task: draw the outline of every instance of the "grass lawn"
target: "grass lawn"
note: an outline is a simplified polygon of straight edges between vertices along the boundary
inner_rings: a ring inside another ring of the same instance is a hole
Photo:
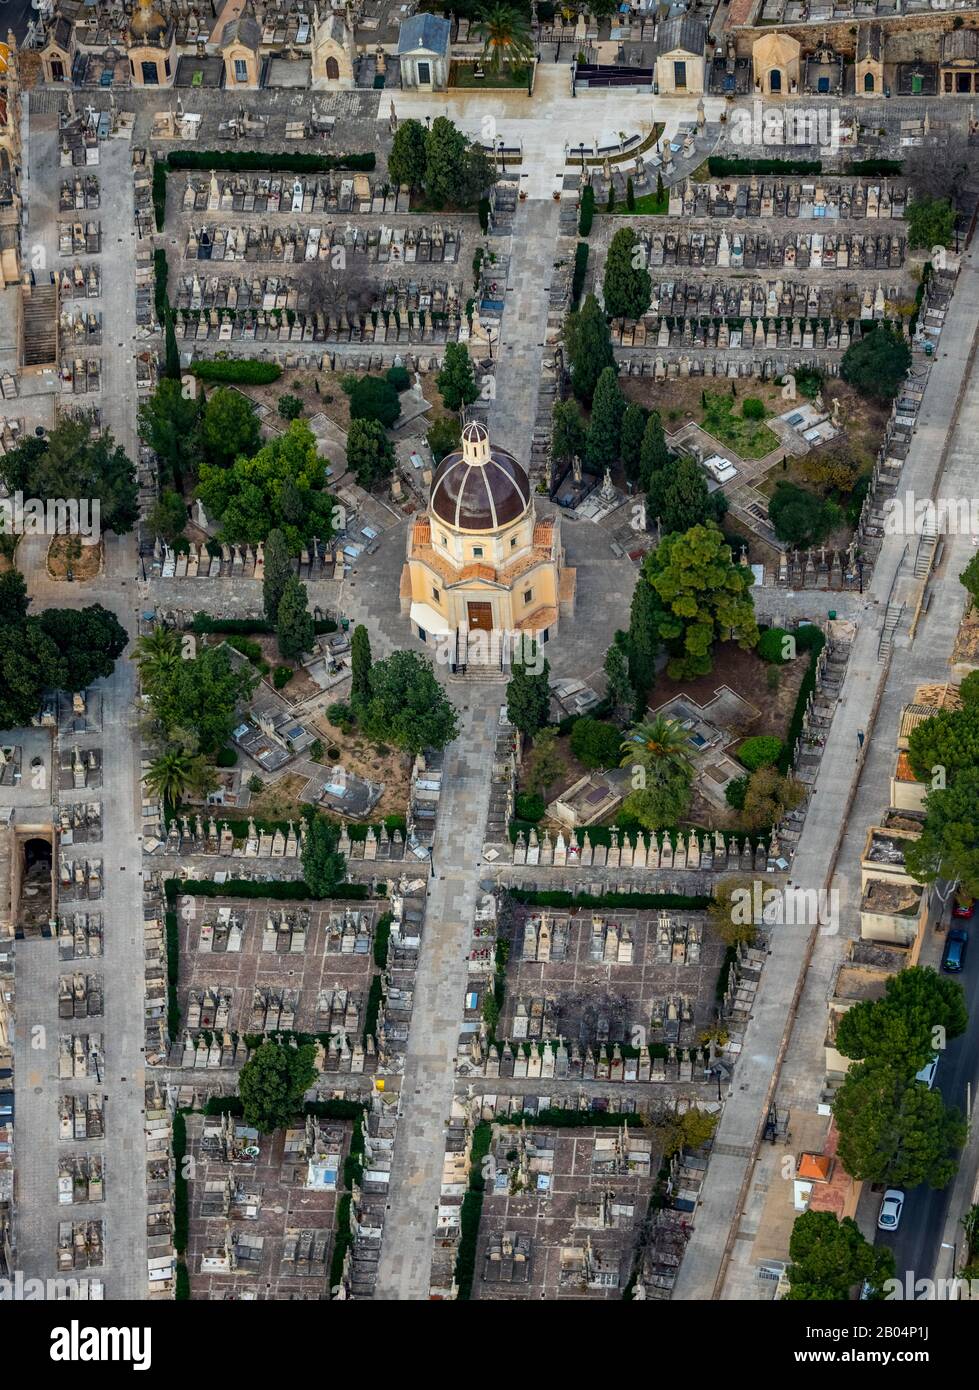
[[[762,458],[779,447],[779,440],[772,430],[761,421],[745,418],[741,413],[739,400],[726,394],[705,392],[705,405],[702,423],[704,429],[735,450],[742,458],[751,459]]]
[[[529,79],[530,70],[528,65],[502,66],[498,72],[494,73],[487,67],[483,67],[481,77],[475,77],[475,64],[458,62],[450,63],[449,87],[472,89],[486,88],[491,89],[526,89]]]
[[[654,193],[635,197],[635,208],[630,211],[624,201],[616,203],[612,211],[613,216],[666,215],[669,204],[669,190],[664,190],[663,197],[659,197]],[[600,206],[596,205],[596,212],[608,213],[607,203]]]

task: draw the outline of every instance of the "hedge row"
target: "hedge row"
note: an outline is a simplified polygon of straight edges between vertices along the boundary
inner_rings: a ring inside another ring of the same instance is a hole
[[[464,1197],[460,1214],[461,1233],[455,1268],[455,1280],[458,1290],[457,1298],[466,1302],[470,1299],[474,1277],[478,1236],[485,1186],[483,1175],[483,1160],[489,1151],[492,1135],[492,1124],[485,1120],[477,1125],[473,1132],[470,1153],[470,1167],[468,1189]]]
[[[220,885],[208,880],[191,880],[169,879],[165,886],[168,901],[173,902],[179,894],[213,898],[222,897],[233,897],[256,900],[265,899],[288,901],[316,900],[316,895],[312,893],[304,880],[293,880],[262,882],[232,879]],[[335,886],[329,897],[342,900],[366,900],[369,896],[368,885],[359,883],[342,883]]]
[[[554,1108],[543,1109],[535,1113],[525,1111],[498,1118],[497,1123],[510,1126],[519,1126],[523,1123],[552,1128],[583,1128],[620,1127],[627,1121],[632,1124],[651,1123],[649,1119],[632,1112],[611,1113],[607,1111]]]
[[[389,950],[391,925],[393,920],[393,915],[389,912],[382,915],[377,924],[375,931],[373,950],[373,957],[375,965],[381,970],[386,969]]]
[[[189,1202],[185,1160],[187,1147],[186,1124],[183,1110],[177,1109],[173,1117],[172,1140],[172,1149],[174,1165],[174,1225],[173,1238],[174,1248],[177,1254],[183,1255],[187,1247],[189,1232]]]
[[[377,165],[375,152],[330,156],[307,153],[223,150],[178,150],[170,153],[162,163],[166,170],[245,171],[279,171],[299,173],[323,173],[333,171],[373,171]]]
[[[583,241],[579,241],[576,245],[573,277],[572,284],[572,308],[578,308],[585,281],[589,254],[589,245]]]
[[[791,174],[817,174],[822,172],[822,163],[818,160],[789,160],[723,157],[724,156],[710,156],[707,161],[709,173],[713,176],[736,175],[762,175],[771,174],[783,176]]]
[[[165,250],[157,249],[154,253],[154,298],[156,315],[160,325],[164,323],[169,305],[168,296],[168,264]]]
[[[361,1102],[338,1099],[331,1099],[326,1101],[306,1102],[303,1107],[303,1114],[322,1119],[344,1120],[355,1119],[362,1113],[364,1106]],[[239,1119],[243,1114],[243,1104],[239,1096],[212,1097],[206,1102],[203,1113],[207,1116],[229,1115]]]
[[[165,215],[167,176],[167,170],[166,161],[156,160],[153,167],[152,196],[156,231],[159,233],[163,231],[165,223]]]
[[[169,1038],[173,1041],[178,1037],[180,1022],[180,1013],[177,988],[179,969],[179,924],[176,912],[169,911],[165,915],[165,929],[168,987],[167,1025]]]
[[[784,776],[790,771],[795,744],[801,734],[808,701],[816,686],[816,669],[818,658],[826,639],[821,629],[814,625],[797,628],[794,634],[797,651],[810,651],[809,666],[802,680],[781,753],[776,764],[779,772]]]
[[[278,364],[250,359],[221,358],[194,362],[190,368],[190,373],[205,382],[215,382],[225,384],[247,384],[262,385],[274,383],[282,375],[282,368]]]
[[[903,161],[888,159],[879,158],[851,161],[847,165],[848,174],[870,176],[876,175],[889,176],[900,176],[903,170]]]
[[[712,900],[710,896],[667,893],[629,893],[611,892],[596,896],[585,893],[574,893],[564,890],[537,890],[510,888],[509,893],[514,900],[524,905],[563,908],[592,907],[652,909],[665,908],[683,909],[692,911],[706,909]]]

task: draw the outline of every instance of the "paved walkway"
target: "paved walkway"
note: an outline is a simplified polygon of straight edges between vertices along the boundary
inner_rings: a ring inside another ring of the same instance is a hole
[[[481,873],[480,859],[503,686],[475,685],[466,688],[470,704],[461,711],[459,738],[447,750],[433,858],[435,872],[429,892],[401,1092],[405,1103],[398,1129],[391,1176],[390,1207],[386,1217],[375,1298],[385,1300],[424,1300],[428,1298],[433,1242],[440,1191],[448,1120],[454,1088],[454,1069],[467,977],[466,959]]]
[[[828,935],[811,941],[808,927],[782,928],[774,939],[735,1076],[735,1087],[717,1132],[721,1152],[714,1151],[694,1229],[674,1292],[679,1301],[711,1299],[722,1295],[719,1285],[732,1252],[737,1250],[730,1297],[747,1297],[744,1271],[750,1258],[749,1241],[735,1239],[750,1232],[768,1187],[775,1150],[767,1150],[748,1192],[752,1156],[775,1089],[772,1078],[787,1058],[785,1090],[778,1097],[811,1109],[822,1083],[827,990],[844,942]],[[792,868],[792,885],[815,888],[826,886],[841,844],[844,808],[853,807],[860,771],[857,731],[866,732],[865,754],[887,757],[893,748],[896,711],[915,677],[911,658],[898,647],[893,659],[895,699],[889,701],[873,739],[874,714],[884,692],[887,669],[876,659],[879,633],[892,583],[901,590],[908,585],[901,565],[906,542],[913,558],[916,537],[886,536],[869,591],[877,610],[874,620],[860,625],[849,659],[846,682],[825,748],[811,806]],[[979,314],[979,271],[970,252],[960,276],[942,338],[941,355],[929,380],[901,487],[921,498],[933,495],[945,448],[967,383],[974,393],[979,385],[973,341]],[[912,650],[921,675],[942,678],[965,596],[957,582],[958,565],[948,560],[941,581],[942,601],[935,605]],[[854,857],[869,822],[850,816],[849,838],[832,885],[841,892],[841,921],[849,923],[858,911],[859,873]],[[961,419],[952,456],[963,450],[963,472],[956,463],[948,486],[970,496],[975,483],[968,483],[968,441],[976,427],[971,413]],[[874,805],[867,810],[872,821],[887,807],[884,788],[875,788]],[[809,972],[796,1023],[790,1009]],[[746,1200],[749,1230],[739,1230],[742,1202]],[[718,1233],[731,1231],[726,1246]]]
[[[55,1277],[58,1221],[100,1219],[104,1222],[104,1264],[89,1274],[103,1281],[107,1299],[145,1299],[147,1291],[144,1107],[144,954],[141,868],[138,717],[135,707],[135,666],[123,655],[109,681],[98,682],[103,699],[102,731],[76,740],[82,750],[102,748],[104,785],[96,793],[61,793],[62,802],[96,799],[102,802],[103,840],[91,849],[103,862],[104,898],[90,906],[103,918],[104,956],[90,966],[104,978],[104,1015],[98,1020],[58,1021],[56,979],[72,965],[59,966],[54,940],[18,943],[16,1065],[18,1216],[18,1265],[28,1276]],[[85,304],[103,311],[103,391],[99,398],[106,425],[131,458],[135,458],[135,271],[130,144],[111,140],[100,146],[103,298]],[[135,545],[133,537],[107,537],[105,569],[93,583],[69,585],[48,580],[45,566],[46,538],[23,538],[16,557],[27,581],[34,612],[53,606],[71,608],[100,603],[115,613],[134,641],[136,629]],[[50,266],[57,263],[57,203],[59,183],[56,118],[45,116],[32,121],[30,156],[33,175],[28,233],[31,243],[44,247]],[[106,1201],[97,1205],[57,1205],[57,1166],[62,1154],[97,1150],[104,1158]],[[65,1146],[58,1143],[58,1096],[63,1093],[82,1094],[99,1089],[105,1098],[105,1139]],[[58,1033],[102,1032],[104,1068],[101,1082],[57,1082]],[[36,1026],[43,1027],[46,1046],[39,1051],[30,1039]],[[18,820],[30,819],[32,812],[18,807]]]

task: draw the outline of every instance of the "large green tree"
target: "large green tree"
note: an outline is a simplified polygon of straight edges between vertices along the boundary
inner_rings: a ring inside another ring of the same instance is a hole
[[[915,775],[936,788],[952,782],[961,771],[979,766],[979,706],[968,702],[962,710],[943,710],[923,721],[912,730],[908,743],[908,757]]]
[[[314,622],[309,610],[306,586],[295,576],[291,575],[286,581],[278,607],[276,633],[280,655],[287,661],[299,660],[304,653],[312,650],[315,636]]]
[[[663,532],[683,532],[714,519],[714,509],[703,472],[691,458],[681,457],[666,464],[652,475],[647,496],[648,515],[659,520]]]
[[[577,399],[587,404],[591,403],[599,378],[606,367],[614,368],[615,363],[608,326],[604,315],[594,295],[588,295],[580,309],[569,314],[565,320],[564,339],[567,357],[571,365],[572,388]]]
[[[844,355],[840,367],[840,375],[861,394],[884,404],[889,404],[900,390],[911,362],[911,350],[900,331],[886,323],[879,323],[851,344]]]
[[[494,183],[494,172],[484,152],[470,141],[447,117],[439,116],[433,122],[426,136],[426,163],[424,183],[425,192],[432,203],[439,207],[447,203],[461,207],[468,206]]]
[[[350,701],[355,711],[364,709],[370,698],[370,677],[372,666],[372,656],[369,635],[366,627],[359,623],[354,630],[351,642],[351,682]]]
[[[161,741],[168,742],[176,730],[185,731],[192,734],[200,751],[213,755],[226,746],[237,723],[237,706],[251,695],[256,679],[243,664],[233,666],[226,646],[203,647],[195,657],[179,660],[156,677],[150,690],[151,714]]]
[[[957,773],[953,783],[944,788],[929,791],[925,799],[925,821],[920,838],[908,842],[905,859],[907,871],[920,883],[932,883],[938,879],[957,880],[964,896],[979,898],[979,768],[971,768]]]
[[[535,672],[524,663],[513,662],[511,678],[506,688],[507,706],[507,716],[510,723],[526,738],[531,739],[548,723],[549,699],[549,664],[545,659],[539,671]]]
[[[628,662],[629,680],[635,695],[635,711],[638,717],[645,711],[648,697],[656,672],[656,659],[660,649],[658,625],[659,601],[645,574],[641,572],[637,580],[631,601],[630,620],[625,646]]]
[[[39,622],[44,632],[54,641],[65,664],[67,684],[74,691],[82,691],[94,681],[111,675],[116,661],[127,645],[128,637],[124,628],[113,613],[97,603],[82,609],[47,609],[39,615]]]
[[[187,506],[181,493],[166,488],[148,514],[146,521],[147,529],[152,536],[159,537],[172,546],[184,533],[188,518]]]
[[[185,747],[175,744],[166,748],[153,759],[144,776],[143,780],[149,792],[172,806],[178,805],[189,791],[201,796],[205,796],[217,787],[217,777],[213,767],[203,756],[190,753]]]
[[[324,460],[319,455],[315,439],[306,421],[296,420],[281,434],[261,448],[251,459],[239,458],[228,468],[206,464],[202,465],[198,493],[210,515],[220,521],[220,538],[230,543],[256,545],[277,528],[283,532],[291,554],[298,554],[313,536],[326,541],[332,534],[333,500],[325,490],[326,473]]]
[[[770,500],[768,509],[770,521],[777,536],[789,545],[808,546],[824,540],[840,517],[839,508],[809,490],[788,482],[779,481]]]
[[[25,497],[46,502],[73,499],[99,504],[99,525],[101,532],[128,533],[139,518],[138,489],[134,465],[109,433],[93,438],[89,420],[65,418],[42,439],[33,436],[0,458],[0,476],[10,493],[21,491]]]
[[[789,1251],[791,1263],[788,1270],[790,1289],[786,1299],[793,1301],[848,1301],[855,1285],[866,1283],[879,1294],[887,1280],[894,1277],[895,1261],[893,1252],[886,1247],[875,1247],[866,1240],[853,1219],[848,1217],[838,1220],[832,1212],[807,1210],[796,1218],[790,1238]]]
[[[478,392],[473,366],[467,347],[464,343],[446,343],[442,366],[438,374],[436,383],[447,410],[458,411],[477,400]]]
[[[941,1094],[906,1076],[901,1068],[884,1063],[860,1062],[851,1067],[837,1092],[833,1107],[839,1134],[838,1155],[848,1173],[856,1179],[909,1189],[924,1183],[933,1188],[943,1188],[953,1179],[956,1168],[955,1154],[966,1138],[966,1124],[959,1111],[946,1108]]]
[[[352,420],[347,438],[346,455],[347,466],[351,469],[359,486],[368,492],[380,484],[389,481],[395,465],[395,455],[393,446],[383,426],[375,420]]]
[[[179,380],[163,378],[152,395],[141,404],[138,413],[138,427],[142,439],[160,458],[163,481],[174,485],[177,490],[195,480],[200,465],[202,444],[201,429],[202,400],[198,396],[185,397]]]
[[[581,457],[584,453],[586,436],[584,424],[579,407],[574,400],[555,403],[552,415],[552,458],[561,463],[571,462],[575,456]]]
[[[965,1031],[969,1019],[961,984],[927,967],[915,966],[887,979],[884,997],[857,1002],[841,1016],[836,1031],[836,1048],[844,1057],[889,1064],[909,1077],[921,1070],[937,1051]]]
[[[713,667],[712,650],[714,643],[733,635],[743,650],[752,650],[759,638],[750,589],[752,582],[751,570],[732,562],[730,548],[716,526],[697,526],[686,532],[666,536],[657,548],[647,554],[642,573],[656,595],[656,628],[672,655],[666,669],[671,679],[684,679],[709,673]]]
[[[627,479],[634,483],[639,480],[642,444],[647,422],[647,412],[642,406],[630,402],[626,407],[622,416],[619,447],[622,463]]]
[[[372,665],[370,680],[370,699],[361,721],[370,738],[391,743],[407,754],[416,755],[427,748],[440,749],[455,738],[458,731],[455,706],[446,698],[429,661],[412,652],[395,650],[389,657]]]
[[[606,259],[603,286],[605,312],[611,318],[640,319],[649,307],[651,300],[651,279],[649,271],[642,265],[643,249],[633,230],[627,227],[616,232],[610,244]]]
[[[621,631],[616,633],[612,644],[607,651],[603,667],[606,677],[606,696],[610,703],[615,717],[621,720],[631,716],[635,706],[635,693],[629,677],[629,667],[627,649],[627,634]]]
[[[424,185],[427,167],[426,132],[424,125],[416,119],[406,119],[399,123],[388,159],[388,176],[395,185],[406,185],[412,192],[419,189]]]
[[[44,690],[48,688],[66,688],[66,667],[53,640],[44,632],[37,619],[29,618],[19,623],[0,623],[0,730],[28,726],[39,711]]]
[[[641,781],[645,784],[630,792],[623,804],[623,812],[634,817],[644,829],[657,830],[676,828],[686,814],[690,805],[692,774],[688,771],[664,763],[642,772]]]
[[[662,767],[688,772],[692,772],[690,733],[677,721],[662,715],[656,715],[651,719],[634,724],[620,746],[620,765],[642,767],[646,773],[652,774]]]
[[[587,463],[594,469],[599,470],[611,465],[618,457],[622,417],[625,410],[625,404],[614,366],[603,369],[596,386],[592,403],[592,411],[587,433],[585,454]]]
[[[279,605],[287,582],[293,573],[292,558],[286,538],[280,529],[276,528],[269,532],[264,548],[263,607],[266,621],[275,624],[278,619]]]
[[[265,1134],[287,1125],[300,1111],[304,1093],[313,1085],[316,1075],[314,1064],[315,1048],[311,1043],[294,1048],[285,1044],[267,1041],[260,1044],[241,1070],[238,1087],[243,1106],[243,1117],[246,1123]]]
[[[225,467],[241,456],[250,457],[259,449],[261,438],[259,422],[252,403],[242,392],[228,387],[218,387],[208,396],[201,423],[201,443],[209,463]]]
[[[649,491],[655,476],[668,462],[671,456],[667,445],[660,415],[657,411],[652,411],[647,419],[640,448],[639,465],[639,482],[644,491]]]
[[[329,897],[344,879],[346,872],[346,858],[339,850],[340,826],[333,820],[312,810],[304,816],[305,822],[302,852],[303,878],[315,898]]]

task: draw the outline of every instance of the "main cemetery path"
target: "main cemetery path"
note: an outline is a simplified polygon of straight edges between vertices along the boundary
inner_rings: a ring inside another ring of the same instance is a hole
[[[446,750],[442,792],[432,856],[433,863],[402,1085],[403,1113],[399,1123],[391,1176],[391,1208],[386,1217],[375,1298],[387,1300],[423,1300],[428,1298],[430,1269],[446,1139],[446,1125],[452,1102],[456,1052],[463,1011],[469,943],[481,873],[480,859],[488,807],[502,685],[474,684],[452,688],[465,691],[466,703],[460,710],[458,739]]]

